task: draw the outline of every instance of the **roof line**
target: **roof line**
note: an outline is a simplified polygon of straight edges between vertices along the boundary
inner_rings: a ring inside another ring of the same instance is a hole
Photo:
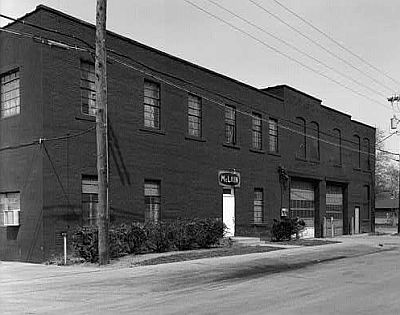
[[[132,39],[109,30],[107,30],[107,34],[128,42],[135,45],[152,51],[156,53],[175,60],[190,66],[206,72],[223,78],[240,85],[251,89],[257,92],[268,96],[283,102],[283,98],[282,98],[267,91],[267,92],[261,90],[255,87],[225,75],[183,59],[149,46]],[[5,26],[6,27],[18,22],[23,23],[23,19],[39,11],[40,10],[44,10],[61,16],[65,18],[78,23],[86,26],[93,29],[95,28],[95,25],[55,9],[42,4],[39,4],[35,10],[30,12],[26,14],[22,17],[11,23]]]
[[[318,98],[304,92],[286,84],[282,84],[274,86],[265,88],[261,89],[264,90],[268,91],[268,89],[279,88],[285,87],[290,89],[298,93],[302,94],[319,102],[322,103],[322,100]]]

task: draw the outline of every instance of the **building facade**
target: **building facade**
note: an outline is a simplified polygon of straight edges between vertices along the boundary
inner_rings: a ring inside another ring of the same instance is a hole
[[[258,235],[268,233],[274,219],[287,215],[304,219],[307,225],[304,235],[320,237],[372,231],[374,227],[374,175],[375,129],[353,120],[347,115],[322,105],[320,100],[286,85],[262,89],[255,88],[110,32],[107,38],[108,111],[109,193],[111,223],[170,220],[180,217],[220,217],[235,235]],[[21,18],[25,23],[13,22],[0,33],[1,114],[0,133],[0,259],[41,262],[62,249],[61,231],[69,233],[78,225],[96,224],[97,182],[96,159],[94,69],[93,51],[95,31],[94,26],[45,6],[38,6],[36,10]]]

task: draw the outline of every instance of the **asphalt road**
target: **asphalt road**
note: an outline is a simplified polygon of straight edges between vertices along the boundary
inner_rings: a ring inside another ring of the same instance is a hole
[[[62,267],[0,262],[0,314],[364,314],[400,314],[400,271],[400,237],[365,237],[356,239],[345,239],[344,243],[305,248],[297,248],[258,254],[201,260],[153,266],[129,268]]]

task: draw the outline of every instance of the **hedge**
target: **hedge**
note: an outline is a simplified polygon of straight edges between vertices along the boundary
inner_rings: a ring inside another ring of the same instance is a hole
[[[187,250],[199,248],[208,248],[216,245],[226,232],[226,227],[220,219],[211,219],[213,218],[201,219],[196,218],[194,219],[180,219],[168,222],[150,223],[143,224],[141,223],[123,224],[109,228],[109,250],[111,258],[116,258],[131,254],[135,254],[151,252],[163,252],[173,250]],[[72,245],[75,255],[89,262],[98,262],[98,232],[97,227],[82,228],[77,229],[73,234],[72,241]]]

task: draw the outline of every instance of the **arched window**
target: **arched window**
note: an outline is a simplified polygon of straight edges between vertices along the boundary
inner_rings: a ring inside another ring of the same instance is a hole
[[[361,140],[359,136],[358,135],[354,135],[353,140],[354,138],[354,152],[353,157],[354,155],[354,162],[353,160],[354,166],[355,168],[360,169],[361,167]]]
[[[364,138],[363,141],[362,159],[363,161],[363,169],[368,170],[372,169],[371,168],[370,149],[370,142],[368,138]]]
[[[333,141],[334,145],[333,152],[333,160],[334,164],[338,165],[342,165],[342,145],[341,132],[339,129],[335,128],[334,130],[333,128]]]
[[[296,157],[302,159],[306,159],[306,154],[307,150],[306,143],[306,135],[307,137],[306,130],[306,121],[302,118],[297,116],[296,121],[298,133],[297,137],[299,140],[295,147],[296,151]]]
[[[319,127],[318,123],[314,121],[310,123],[309,130],[309,147],[310,159],[315,161],[319,161],[320,159],[319,135]]]

